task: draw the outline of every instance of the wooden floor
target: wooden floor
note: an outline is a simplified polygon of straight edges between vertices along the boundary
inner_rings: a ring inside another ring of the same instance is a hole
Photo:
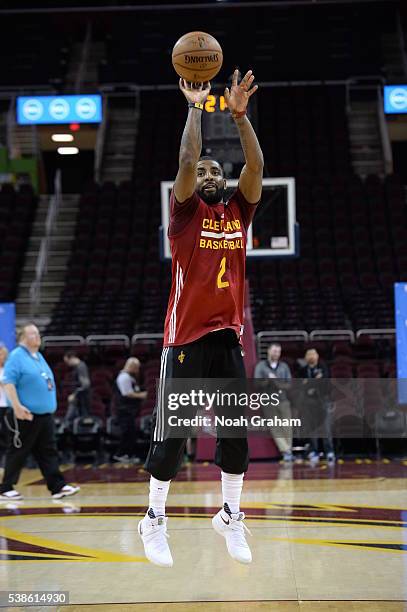
[[[274,612],[322,612],[329,611],[364,612],[407,612],[407,461],[363,461],[347,460],[332,468],[322,463],[316,467],[300,464],[288,468],[275,463],[252,463],[245,481],[242,504],[252,536],[247,536],[254,556],[251,566],[238,565],[228,556],[224,542],[212,529],[210,519],[221,504],[219,470],[211,465],[186,466],[172,484],[168,502],[170,545],[174,561],[174,568],[158,568],[146,562],[136,524],[145,511],[148,489],[148,475],[141,468],[104,465],[98,468],[63,466],[67,480],[81,484],[81,493],[65,502],[52,502],[37,470],[25,470],[18,488],[25,496],[24,502],[0,503],[0,590],[62,590],[70,592],[70,606],[50,608],[24,608],[29,610],[122,611],[205,611],[268,610]]]

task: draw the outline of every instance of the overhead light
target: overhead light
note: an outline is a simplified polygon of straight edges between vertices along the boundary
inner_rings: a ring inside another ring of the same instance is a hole
[[[76,147],[58,147],[57,152],[62,155],[74,155],[79,153],[79,149]]]
[[[55,142],[71,142],[74,140],[74,136],[71,134],[52,134],[51,139]]]

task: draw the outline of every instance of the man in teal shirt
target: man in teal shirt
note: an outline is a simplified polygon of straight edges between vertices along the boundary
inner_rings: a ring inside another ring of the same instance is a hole
[[[67,485],[58,465],[58,454],[56,445],[53,415],[57,407],[55,383],[52,371],[44,358],[39,351],[41,339],[38,329],[35,325],[29,324],[22,329],[19,346],[12,351],[5,365],[2,380],[8,400],[13,410],[13,422],[8,424],[13,431],[12,442],[7,451],[3,481],[0,487],[0,500],[18,500],[23,498],[13,487],[18,481],[22,469],[29,454],[33,453],[53,498],[58,499],[76,493],[80,488]]]

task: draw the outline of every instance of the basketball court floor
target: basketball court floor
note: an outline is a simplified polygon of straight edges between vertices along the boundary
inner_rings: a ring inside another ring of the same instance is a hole
[[[21,502],[0,504],[0,590],[69,590],[71,606],[50,608],[24,608],[32,610],[145,610],[157,612],[168,610],[194,611],[265,610],[286,612],[343,611],[396,612],[407,611],[407,461],[384,459],[378,461],[347,459],[331,467],[322,462],[314,468],[305,463],[287,467],[282,464],[253,462],[246,477],[242,508],[247,514],[246,524],[253,534],[248,538],[254,556],[251,566],[239,565],[228,556],[224,541],[212,529],[210,520],[221,504],[219,470],[211,464],[185,465],[171,487],[168,506],[170,542],[174,563],[174,568],[158,568],[146,562],[137,530],[138,519],[145,513],[148,488],[148,475],[142,468],[117,465],[63,467],[67,481],[81,484],[81,493],[65,502],[52,502],[37,470],[25,470],[19,488],[26,498]]]

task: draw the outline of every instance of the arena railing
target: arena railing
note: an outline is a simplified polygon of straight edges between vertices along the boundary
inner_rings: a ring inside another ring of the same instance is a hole
[[[381,75],[354,75],[346,79],[346,107],[348,114],[352,109],[352,91],[371,91],[375,96],[377,98],[378,87],[385,85],[386,81]]]
[[[85,338],[85,343],[89,346],[99,345],[106,346],[117,345],[122,343],[125,348],[130,348],[130,340],[128,336],[123,334],[105,335],[98,334],[96,335],[90,335]]]
[[[41,299],[41,288],[43,277],[47,274],[48,268],[48,259],[49,249],[53,233],[56,225],[56,221],[59,209],[61,205],[62,198],[61,172],[59,168],[55,174],[54,187],[54,193],[50,198],[45,225],[45,236],[42,238],[39,251],[35,269],[35,277],[30,287],[30,313],[33,318]]]
[[[395,337],[395,328],[373,328],[371,329],[360,329],[356,333],[351,330],[314,330],[309,333],[304,330],[289,330],[261,331],[256,334],[257,349],[259,358],[263,358],[267,351],[268,346],[273,342],[301,342],[306,343],[312,341],[347,341],[352,344],[359,338],[368,337],[375,339],[391,339]],[[126,349],[139,343],[148,344],[155,344],[157,340],[163,339],[163,333],[139,333],[130,337],[124,334],[109,334],[91,335],[84,337],[79,335],[43,336],[43,346],[93,346],[98,345],[103,346],[116,345],[122,343]]]
[[[379,131],[381,139],[385,174],[387,175],[393,173],[393,163],[392,148],[384,110],[382,91],[380,86],[378,86],[377,91],[377,114],[379,127]]]
[[[161,339],[163,339],[163,334],[161,333],[152,333],[150,334],[146,333],[142,333],[140,334],[136,334],[132,336],[131,340],[131,344],[132,346],[138,343],[146,343],[144,344],[154,343],[155,345],[156,340]]]
[[[101,177],[102,165],[104,149],[106,132],[108,116],[108,96],[104,94],[102,105],[103,105],[102,116],[102,121],[99,126],[97,131],[95,152],[94,161],[94,174],[96,182],[101,182]]]
[[[313,330],[309,335],[309,341],[326,341],[343,340],[348,341],[351,343],[355,343],[355,333],[351,330],[346,329],[344,330],[336,329],[338,330]]]
[[[63,335],[59,336],[42,336],[42,343],[44,347],[65,347],[82,346],[87,344],[85,338],[79,335]]]
[[[394,339],[396,332],[395,328],[371,329],[361,329],[356,332],[356,339],[367,336],[373,339]]]

